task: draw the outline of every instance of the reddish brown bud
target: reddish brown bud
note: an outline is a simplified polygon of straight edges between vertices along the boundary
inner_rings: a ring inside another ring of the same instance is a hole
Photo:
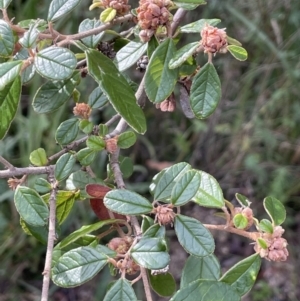
[[[156,218],[159,224],[161,225],[172,224],[174,220],[175,216],[173,209],[168,206],[162,205],[160,205],[155,208],[156,216]]]
[[[84,119],[88,119],[92,111],[91,107],[88,104],[84,103],[76,103],[76,104],[73,110],[73,114],[78,117]]]
[[[117,11],[117,15],[123,15],[127,13],[130,9],[130,5],[128,5],[128,0],[102,0],[102,4],[103,8],[112,8],[116,10]]]
[[[225,30],[226,29],[219,29],[219,28],[208,25],[207,25],[202,29],[201,33],[201,37],[202,37],[201,43],[204,48],[204,52],[209,53],[223,52],[222,53],[226,52],[227,40],[227,36]]]
[[[133,240],[131,238],[130,240],[125,237],[116,237],[112,239],[111,239],[107,246],[112,250],[116,251],[119,254],[125,254],[129,249],[131,245]]]
[[[18,185],[22,184],[23,180],[22,182],[22,179],[13,178],[9,178],[7,182],[9,187],[11,190],[15,190],[18,186]]]
[[[280,236],[284,233],[284,229],[280,226],[276,226],[272,234],[268,233],[263,233],[261,237],[265,242],[267,246],[267,248],[263,249],[257,241],[254,247],[255,251],[263,258],[266,258],[267,260],[276,261],[283,261],[287,260],[289,253],[287,249],[287,241],[283,238]]]
[[[105,147],[107,151],[108,152],[112,154],[116,152],[118,147],[117,145],[118,137],[119,136],[116,136],[112,138],[106,140],[106,147]]]
[[[173,112],[176,108],[176,102],[174,93],[172,93],[169,97],[159,104],[155,106],[157,107],[155,108],[161,108],[159,109],[163,112]]]
[[[125,269],[126,273],[126,274],[130,275],[134,275],[135,274],[139,271],[140,271],[140,266],[136,263],[130,258],[127,262],[126,265]]]

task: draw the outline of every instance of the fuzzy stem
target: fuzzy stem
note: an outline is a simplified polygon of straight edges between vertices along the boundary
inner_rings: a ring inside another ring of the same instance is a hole
[[[0,171],[0,178],[8,178],[18,176],[23,176],[24,174],[28,175],[39,174],[49,174],[52,167],[53,166],[45,166],[43,167],[31,167],[19,168],[15,168],[11,170],[4,170]]]
[[[2,163],[6,168],[10,170],[14,170],[16,168],[4,158],[0,155],[0,163]]]
[[[51,273],[51,266],[53,251],[54,243],[56,239],[55,227],[56,217],[56,196],[58,187],[57,186],[58,184],[55,179],[54,174],[54,168],[52,168],[51,172],[49,175],[49,180],[52,185],[52,188],[50,196],[49,205],[50,209],[48,210],[50,211],[49,218],[49,229],[48,236],[47,249],[44,269],[43,274],[44,275],[43,280],[43,285],[42,290],[41,301],[47,301],[49,296],[50,277]]]
[[[233,233],[238,235],[243,236],[254,241],[256,241],[259,236],[260,238],[260,233],[258,232],[248,232],[244,230],[240,229],[239,229],[225,225],[217,225],[207,224],[203,224],[207,229],[214,230],[219,230],[228,232]]]
[[[117,18],[111,22],[102,25],[96,28],[91,29],[83,32],[71,35],[65,36],[64,35],[64,40],[60,41],[62,42],[57,43],[57,46],[61,47],[68,44],[73,43],[70,41],[79,40],[83,38],[88,37],[92,35],[96,35],[110,28],[116,24],[123,23],[132,20],[133,16],[132,14],[127,14],[127,15]],[[59,35],[58,39],[61,38]]]

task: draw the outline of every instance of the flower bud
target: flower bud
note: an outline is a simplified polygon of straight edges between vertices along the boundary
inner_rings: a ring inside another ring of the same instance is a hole
[[[92,111],[91,107],[88,104],[84,103],[76,103],[75,107],[73,109],[73,114],[78,117],[83,119],[87,119],[89,118]]]
[[[207,53],[211,53],[222,52],[222,53],[226,52],[226,46],[228,45],[227,40],[227,36],[225,30],[226,29],[219,29],[219,28],[208,25],[207,25],[202,29],[201,33],[201,37],[202,37],[201,43],[204,48],[204,52]]]

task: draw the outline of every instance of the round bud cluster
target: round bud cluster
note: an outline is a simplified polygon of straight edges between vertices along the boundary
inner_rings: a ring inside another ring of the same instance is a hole
[[[247,218],[248,222],[245,228],[242,229],[247,230],[253,225],[254,220],[253,219],[253,212],[251,208],[247,207],[241,208],[243,207],[235,207],[233,212],[233,216],[235,216],[237,214],[241,214],[245,217]]]
[[[111,59],[114,59],[116,55],[116,50],[115,52],[114,47],[112,43],[104,42],[99,42],[99,44],[97,46],[98,50],[100,51],[106,56]]]
[[[73,114],[78,117],[84,119],[89,119],[90,115],[92,111],[91,107],[88,104],[84,103],[76,103],[75,107],[73,109]]]
[[[133,241],[133,238],[128,236],[124,236],[126,237],[116,237],[111,239],[107,245],[111,250],[115,251],[119,254],[125,254],[129,249]]]
[[[107,151],[107,152],[112,154],[116,152],[118,147],[117,143],[118,141],[118,136],[115,136],[115,137],[108,139],[105,140],[106,144],[105,148]]]
[[[268,233],[263,233],[261,238],[266,242],[267,248],[263,248],[258,242],[255,243],[254,248],[254,249],[261,257],[271,261],[286,261],[289,254],[288,250],[287,249],[287,240],[281,237],[284,232],[284,229],[280,226],[276,226],[272,234]]]
[[[144,42],[149,41],[159,26],[164,26],[168,25],[171,19],[171,14],[168,9],[171,5],[171,0],[140,0],[137,10],[138,15],[137,16],[139,25],[142,30],[140,32],[140,39]]]
[[[163,112],[172,112],[176,109],[176,105],[175,96],[173,92],[169,97],[162,102],[157,104],[156,103],[156,108],[161,110]]]
[[[169,207],[164,205],[158,205],[154,210],[156,214],[156,219],[160,225],[173,224],[174,218],[175,218],[175,214],[172,208]]]
[[[148,61],[148,56],[145,55],[141,57],[137,62],[137,70],[139,70],[141,72],[145,71],[147,67],[148,63],[149,59]]]
[[[130,9],[130,5],[128,5],[128,0],[102,0],[102,6],[105,8],[112,8],[116,10],[118,15],[125,15]]]
[[[227,52],[227,48],[226,48],[228,44],[227,41],[227,36],[225,30],[226,29],[221,29],[206,24],[206,26],[202,29],[201,34],[202,39],[200,42],[204,48],[204,52],[207,53],[217,53],[215,52],[225,53]]]

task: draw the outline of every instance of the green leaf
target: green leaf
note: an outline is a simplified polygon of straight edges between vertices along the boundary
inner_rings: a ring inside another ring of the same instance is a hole
[[[114,108],[135,131],[142,134],[146,132],[146,122],[144,114],[141,108],[137,105],[134,93],[132,89],[124,77],[121,75],[116,67],[109,58],[97,51],[93,50],[86,51],[88,69],[90,74],[96,81],[111,103]]]
[[[216,108],[220,100],[221,96],[221,85],[220,80],[213,64],[207,62],[194,77],[192,83],[190,95],[190,101],[192,110],[196,118],[201,119],[206,118],[212,114]]]
[[[230,269],[221,277],[220,281],[228,284],[241,296],[245,295],[246,293],[250,291],[254,284],[256,280],[261,264],[261,259],[259,254],[254,254],[239,262]]]
[[[151,226],[144,232],[143,237],[144,238],[165,238],[166,232],[165,226],[161,226],[157,223]]]
[[[37,40],[39,34],[39,30],[37,29],[39,25],[39,21],[36,21],[36,23],[30,25],[29,29],[26,31],[21,39],[19,39],[19,43],[25,48],[32,48],[34,47]]]
[[[199,46],[199,42],[192,42],[194,43],[190,43],[184,46],[177,51],[176,52],[173,58],[170,60],[168,68],[172,69],[176,68],[182,65],[195,51]]]
[[[30,153],[30,155],[29,159],[32,164],[38,166],[42,166],[47,165],[48,161],[46,153],[44,149],[43,148],[39,148]]]
[[[148,43],[147,54],[149,61],[151,57],[155,50],[159,45],[159,44],[155,35],[153,35]]]
[[[118,213],[125,215],[137,215],[150,213],[152,210],[152,204],[145,198],[134,192],[123,189],[117,189],[110,191],[105,195],[104,199],[104,203],[107,208],[112,211]]]
[[[235,196],[237,200],[243,208],[244,207],[249,207],[251,203],[246,196],[242,195],[243,194],[236,193]]]
[[[0,0],[0,9],[6,9],[11,2],[13,0]]]
[[[97,182],[97,179],[95,178],[91,178],[89,174],[88,173],[81,170],[75,172],[70,175],[66,182],[66,189],[71,190],[75,190],[79,189],[81,190],[86,188],[84,187],[88,184],[95,183]]]
[[[179,70],[179,76],[182,77],[191,75],[196,71],[197,67],[197,63],[194,57],[190,56],[180,67]],[[188,94],[186,98],[188,99],[189,102],[189,96]],[[195,116],[191,117],[194,118],[194,117]],[[182,98],[182,95],[181,96]]]
[[[54,247],[51,266],[54,267],[57,263],[60,257],[67,252],[73,249],[75,249],[79,247],[88,246],[92,247],[98,250],[99,252],[104,253],[99,250],[98,249],[98,240],[96,236],[92,235],[85,235],[63,248],[61,248],[61,244],[59,243]]]
[[[45,179],[43,178],[39,178],[35,181],[34,186],[35,190],[40,193],[43,194],[50,192],[52,187],[51,188],[51,184]]]
[[[46,225],[42,226],[34,226],[27,224],[24,220],[20,219],[20,223],[23,230],[26,234],[34,237],[40,242],[45,245],[47,244],[48,234],[48,230]]]
[[[59,225],[61,225],[69,215],[70,212],[73,207],[75,201],[76,195],[74,192],[66,191],[58,191],[57,195],[56,196],[56,218]]]
[[[34,60],[34,64],[38,73],[42,76],[51,80],[64,80],[70,77],[73,73],[76,67],[77,61],[75,55],[69,50],[65,48],[52,46],[47,48],[46,48],[37,53]]]
[[[193,201],[202,206],[216,208],[222,208],[225,204],[223,193],[218,183],[215,178],[214,178],[210,175],[202,171],[199,171],[200,177],[201,177],[200,186],[198,191],[196,195],[193,199]]]
[[[73,191],[65,191],[59,190],[56,195],[56,219],[59,225],[61,225],[68,216],[74,204],[76,196],[79,194]],[[49,203],[50,198],[50,194],[49,193],[45,195],[43,195],[44,202]]]
[[[90,165],[94,160],[97,152],[88,148],[83,148],[85,149],[81,149],[78,153],[77,151],[76,157],[80,163],[81,165],[86,166]]]
[[[13,32],[9,25],[4,20],[0,20],[0,57],[8,57],[12,55],[14,48],[14,39]],[[0,7],[1,5],[1,0],[0,2]]]
[[[152,269],[152,270],[165,268],[169,263],[170,259],[169,255],[166,251],[166,245],[165,240],[158,238],[142,238],[131,250],[131,256],[135,262],[139,264],[139,265],[148,269]]]
[[[0,127],[0,140],[4,138],[9,128],[11,123],[13,120],[17,111],[18,106],[21,94],[21,83],[20,76],[18,76],[12,83],[8,84],[3,88],[5,89],[0,90],[0,114],[1,118]]]
[[[272,234],[273,232],[273,227],[272,223],[268,220],[266,219],[264,219],[260,221],[259,225],[259,229],[264,232]]]
[[[80,120],[79,126],[80,130],[82,130],[85,134],[89,134],[93,131],[94,125],[93,123],[88,120],[84,119],[82,120]]]
[[[199,5],[206,4],[206,3],[204,0],[201,4],[197,4],[187,3],[174,1],[174,3],[176,6],[185,10],[192,10],[196,9]]]
[[[34,111],[41,114],[44,113],[49,113],[54,111],[61,107],[64,103],[70,99],[75,88],[80,82],[80,73],[77,71],[75,71],[72,77],[66,80],[62,81],[49,81],[42,85],[37,91],[34,97],[33,105]]]
[[[79,126],[78,128],[79,120],[76,118],[72,118],[61,123],[56,132],[55,138],[58,144],[65,145],[70,143],[75,140],[79,131]]]
[[[172,296],[176,289],[176,283],[174,277],[169,273],[164,274],[152,275],[149,272],[149,277],[151,288],[159,295],[163,297],[167,297]]]
[[[150,217],[145,215],[144,214],[142,222],[141,227],[142,232],[144,233],[154,224],[154,220]]]
[[[146,52],[148,45],[148,43],[144,43],[132,41],[131,41],[118,51],[116,55],[115,62],[120,72],[121,72],[127,69],[136,63],[142,55]]]
[[[119,159],[120,168],[122,173],[123,178],[126,179],[130,177],[133,173],[134,169],[134,165],[132,159],[129,157],[124,157],[120,156]]]
[[[244,61],[247,60],[248,56],[247,50],[242,47],[234,45],[230,45],[226,47],[228,51],[232,54],[233,57],[240,61]]]
[[[230,38],[227,34],[226,38],[228,43],[228,44],[232,45],[241,46],[243,45],[237,40],[231,37]]]
[[[155,200],[164,200],[170,197],[172,192],[172,190],[176,183],[182,175],[186,172],[191,169],[191,167],[188,163],[182,162],[169,167],[165,172],[164,172],[158,182],[155,186],[154,196]],[[155,185],[152,185],[152,189],[153,187]]]
[[[98,87],[94,89],[90,95],[88,100],[88,104],[92,109],[96,109],[102,107],[109,102],[106,96],[103,92],[100,87]]]
[[[86,245],[85,247],[80,247],[67,252],[61,256],[56,264],[52,269],[52,281],[57,285],[63,287],[74,287],[82,284],[93,278],[107,263],[107,258],[104,254],[99,252],[95,249]]]
[[[134,132],[130,131],[126,131],[128,132],[121,133],[118,137],[117,145],[122,149],[126,149],[130,147],[135,144],[136,140],[136,136]]]
[[[240,301],[241,299],[239,295],[228,285],[222,282],[215,281],[211,280],[198,280],[191,283],[178,291],[170,300],[171,301],[218,301],[222,300],[223,301]]]
[[[199,188],[200,184],[200,180],[201,180],[199,172],[195,170],[190,170],[183,174],[175,185],[172,190],[171,197],[172,204],[176,206],[181,206],[185,204],[193,198],[197,192]]]
[[[246,228],[248,224],[248,220],[247,217],[240,213],[239,213],[235,215],[233,219],[233,223],[236,228],[240,229],[244,229]]]
[[[38,195],[36,191],[27,187],[22,186],[18,186],[15,193],[14,200],[16,208],[20,215],[23,220],[28,224],[34,226],[45,226],[48,222],[49,210],[47,206],[40,196]]]
[[[99,127],[98,132],[100,137],[104,137],[109,133],[109,129],[107,125],[105,124],[100,124]]]
[[[103,301],[137,301],[137,298],[133,289],[129,282],[125,279],[121,278],[115,282],[109,289],[104,298]]]
[[[21,71],[21,78],[22,84],[26,84],[27,83],[32,79],[35,74],[35,68],[33,64],[31,64],[22,70]],[[19,51],[18,51],[14,57],[14,60],[26,60],[29,58],[29,54],[27,49],[23,48]]]
[[[145,75],[145,91],[150,101],[157,103],[159,103],[166,99],[173,91],[177,80],[178,74],[178,69],[169,69],[168,67],[170,60],[174,57],[176,50],[174,43],[172,39],[168,38],[158,46],[151,57]]]
[[[119,220],[113,219],[109,219],[111,220],[100,221],[96,223],[89,225],[82,226],[81,228],[75,231],[68,236],[60,242],[60,248],[64,248],[77,240],[82,237],[94,231],[98,230],[104,226],[112,224],[118,221]]]
[[[100,151],[104,149],[106,144],[104,140],[100,137],[99,136],[91,135],[87,140],[87,142],[86,143],[88,148],[94,151]]]
[[[215,247],[214,240],[210,232],[197,220],[193,218],[178,214],[175,218],[174,227],[179,242],[187,252],[195,256],[203,257],[209,255],[213,253]]]
[[[72,11],[81,1],[82,0],[52,0],[49,8],[47,20],[53,22]]]
[[[180,29],[181,32],[188,33],[200,33],[205,26],[207,24],[212,26],[216,26],[217,24],[221,22],[221,20],[219,19],[201,19],[199,20],[194,22],[183,26]]]
[[[5,91],[5,87],[12,82],[17,78],[20,72],[22,64],[22,61],[11,61],[9,62],[8,62],[0,64],[0,89],[1,93],[4,89]],[[1,100],[0,104],[2,102]],[[2,96],[1,99],[2,101]]]
[[[107,247],[103,245],[97,244],[96,249],[100,252],[111,258],[115,258],[117,256],[117,252],[114,251]]]
[[[266,197],[263,202],[264,207],[267,213],[270,217],[272,221],[275,226],[282,224],[285,220],[286,216],[286,211],[284,207],[281,202],[277,199],[273,197]]]
[[[39,22],[39,26],[36,28],[40,31],[45,31],[43,30],[47,29],[48,25],[47,21],[42,19],[24,19],[26,20],[21,20],[21,21],[17,23],[17,25],[25,29],[29,29],[32,25],[36,24],[36,22]]]
[[[113,20],[115,17],[117,13],[117,10],[111,7],[106,8],[103,12],[102,10],[102,13],[100,15],[100,21],[104,23],[107,23]]]
[[[268,244],[264,239],[258,238],[257,241],[261,248],[266,249],[264,250],[268,249]]]
[[[67,154],[63,154],[58,160],[55,166],[55,176],[56,180],[60,182],[61,181],[67,178],[71,173],[74,166],[76,162],[76,160],[75,156],[69,153],[65,153]]]
[[[101,22],[95,19],[85,19],[80,23],[78,32],[80,33],[96,28],[100,27],[102,25]],[[95,48],[99,42],[101,38],[104,34],[104,31],[96,35],[92,35],[81,39],[81,40],[87,47],[91,48]]]
[[[186,287],[192,282],[196,280],[202,279],[211,280],[219,280],[221,272],[219,262],[213,253],[209,255],[201,258],[193,256],[192,255],[186,260],[185,265],[182,271],[181,281],[180,284],[180,288]]]

